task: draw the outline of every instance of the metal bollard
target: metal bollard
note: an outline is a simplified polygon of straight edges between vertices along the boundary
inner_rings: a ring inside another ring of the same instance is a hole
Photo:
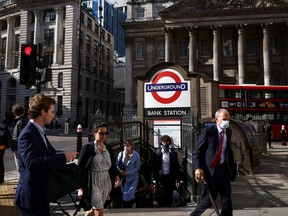
[[[77,151],[76,156],[76,158],[78,158],[80,151],[82,147],[82,125],[80,124],[78,124],[77,129],[77,144],[76,153]]]

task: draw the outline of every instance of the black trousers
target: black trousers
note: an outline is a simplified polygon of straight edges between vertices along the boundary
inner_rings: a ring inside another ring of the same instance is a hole
[[[5,174],[4,165],[4,159],[5,149],[1,149],[3,150],[0,150],[0,183],[3,183],[4,181],[4,172]]]
[[[158,185],[159,189],[158,194],[158,198],[159,206],[162,207],[171,207],[172,203],[173,189],[174,191],[175,182],[174,177],[173,179],[172,175],[161,175],[159,179]]]
[[[232,216],[233,214],[232,204],[231,197],[231,187],[229,171],[227,166],[225,162],[224,164],[220,165],[218,165],[215,169],[214,175],[213,176],[210,180],[206,180],[208,184],[211,194],[214,200],[216,200],[218,193],[221,197],[221,216]],[[196,206],[196,209],[189,215],[192,216],[199,216],[208,208],[212,206],[212,203],[207,192],[203,194],[203,196],[200,203]]]
[[[17,206],[18,210],[20,214],[20,216],[51,216],[49,208],[49,204],[46,206],[44,206],[40,208],[24,208]]]

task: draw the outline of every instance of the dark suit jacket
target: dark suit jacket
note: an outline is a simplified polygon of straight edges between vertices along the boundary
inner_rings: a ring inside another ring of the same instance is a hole
[[[154,155],[154,156],[152,164],[153,176],[156,181],[158,181],[160,176],[160,172],[162,168],[162,149],[157,149]],[[178,180],[179,180],[179,163],[177,153],[172,149],[170,149],[170,171],[175,181]]]
[[[198,138],[198,141],[193,152],[192,158],[194,166],[194,170],[201,168],[204,172],[204,176],[207,181],[208,176],[207,175],[207,170],[210,174],[210,176],[213,176],[215,170],[212,168],[210,168],[210,165],[215,156],[218,151],[220,144],[218,136],[219,134],[216,124],[204,129],[201,132]],[[227,144],[225,158],[225,162],[227,163],[231,180],[234,180],[236,175],[235,165],[233,153],[230,142],[232,133],[231,129],[227,128],[226,131],[227,140]]]
[[[48,148],[47,148],[43,139],[40,133],[36,127],[29,121],[25,127],[20,134],[18,142],[18,146],[19,166],[20,177],[15,196],[14,201],[17,206],[24,208],[37,208],[45,206],[50,203],[44,200],[43,193],[45,186],[43,183],[45,178],[45,173],[48,168],[58,167],[66,165],[66,158],[64,154],[56,154],[56,150],[52,146],[48,140],[48,144],[47,142]]]

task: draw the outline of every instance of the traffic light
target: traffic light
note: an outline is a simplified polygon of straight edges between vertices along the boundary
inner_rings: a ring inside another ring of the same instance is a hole
[[[23,84],[27,86],[35,85],[36,76],[37,58],[37,45],[29,44],[22,44],[21,47],[21,55],[20,74],[20,84]]]

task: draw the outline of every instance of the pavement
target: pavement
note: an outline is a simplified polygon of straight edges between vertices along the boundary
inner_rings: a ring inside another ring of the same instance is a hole
[[[258,167],[253,169],[251,173],[244,173],[240,172],[236,179],[232,184],[232,198],[234,211],[233,212],[234,216],[261,216],[265,215],[282,216],[287,215],[288,209],[288,146],[282,146],[279,141],[272,143],[273,148],[267,149],[267,153],[262,155],[260,159],[262,164]],[[192,212],[196,205],[196,203],[188,203],[188,205],[183,207],[163,208],[136,208],[126,209],[122,208],[114,209],[105,209],[105,216],[159,216],[188,216]],[[0,186],[0,216],[18,216],[17,210],[14,206],[13,201],[16,186],[18,182],[19,175],[16,170],[15,170],[5,173],[5,183]],[[67,196],[60,200],[62,207],[72,216],[76,210],[70,197]],[[56,203],[51,203],[51,216],[57,216],[64,215],[60,210]],[[216,214],[212,208],[204,212],[202,216],[215,216]],[[220,207],[219,197],[216,201],[216,205]],[[85,212],[81,211],[77,215],[83,216]],[[76,199],[76,194],[71,195]]]

